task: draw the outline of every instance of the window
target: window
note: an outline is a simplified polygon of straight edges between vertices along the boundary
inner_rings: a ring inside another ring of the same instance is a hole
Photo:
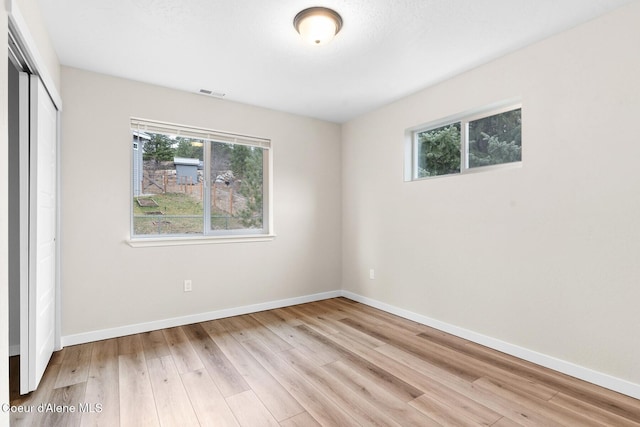
[[[518,162],[522,160],[521,147],[521,106],[511,105],[507,107],[490,109],[474,114],[467,114],[438,122],[434,124],[408,130],[407,160],[411,166],[407,168],[405,180],[413,180],[444,175],[464,173],[493,166]]]
[[[266,235],[270,233],[269,191],[270,155],[271,144],[270,140],[132,118],[131,123],[134,146],[132,160],[132,238],[163,237],[239,236]]]

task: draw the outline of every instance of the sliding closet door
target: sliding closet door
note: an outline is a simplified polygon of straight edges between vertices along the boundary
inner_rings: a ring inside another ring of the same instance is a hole
[[[55,338],[56,265],[57,183],[57,110],[45,88],[37,76],[30,76],[30,137],[29,230],[29,271],[28,308],[20,307],[28,313],[28,386],[29,392],[36,389],[54,350]]]

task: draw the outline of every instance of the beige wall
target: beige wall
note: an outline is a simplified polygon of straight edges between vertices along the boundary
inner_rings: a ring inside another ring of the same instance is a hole
[[[640,2],[464,74],[343,125],[343,289],[594,370],[640,384],[640,353],[638,303],[640,299],[640,188],[638,122],[640,115],[640,25]],[[501,100],[521,96],[523,104],[523,168],[403,183],[403,135],[407,128]],[[376,280],[368,279],[369,268],[376,268]]]
[[[231,102],[63,67],[62,72],[62,96],[64,100],[62,164],[62,336],[267,302],[340,289],[341,231],[340,127],[334,124]],[[131,139],[128,120],[132,116],[269,138],[273,143],[274,216],[276,239],[269,242],[222,244],[174,247],[132,248],[124,241],[129,237],[130,223]],[[193,280],[193,293],[183,293],[183,279]]]

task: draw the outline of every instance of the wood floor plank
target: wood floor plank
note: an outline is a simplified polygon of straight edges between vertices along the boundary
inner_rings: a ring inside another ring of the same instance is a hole
[[[305,411],[303,407],[282,387],[280,383],[267,372],[247,351],[231,334],[226,334],[218,333],[211,337],[218,346],[231,362],[257,396],[278,422],[290,418]]]
[[[281,427],[319,427],[321,426],[307,411],[302,413],[288,419],[281,421],[280,424]]]
[[[349,316],[349,314],[357,304],[346,304],[342,301],[350,301],[345,298],[333,298],[333,299],[321,301],[326,308],[326,310],[330,313],[326,315],[336,320],[340,320],[344,318]]]
[[[249,390],[250,387],[242,376],[200,324],[194,324],[182,327],[188,339],[202,363],[202,365],[208,372],[220,390],[223,396],[226,397]]]
[[[509,401],[514,408],[516,406],[524,408],[530,414],[534,414],[538,417],[544,419],[546,424],[552,425],[583,426],[600,426],[600,424],[592,419],[581,414],[566,411],[558,410],[551,405],[532,397],[525,396],[506,389],[491,379],[483,378],[474,381],[474,387],[478,387],[485,391],[489,392],[494,398],[500,398]]]
[[[226,399],[228,404],[239,423],[243,427],[265,426],[266,427],[280,427],[277,421],[258,398],[252,390],[248,391],[231,396]]]
[[[321,393],[304,378],[295,371],[284,361],[278,357],[262,343],[258,341],[249,340],[242,343],[249,352],[273,377],[277,379],[290,394],[295,397],[298,401],[312,416],[316,420],[322,425],[333,426],[347,426],[356,425],[355,420],[346,412],[327,397]]]
[[[255,331],[256,326],[255,322],[250,321],[248,316],[236,316],[219,319],[215,322],[220,324],[227,332],[231,334],[239,341],[243,341],[251,339],[259,339],[259,335]]]
[[[435,421],[435,424],[439,425],[467,427],[473,427],[491,424],[481,424],[467,417],[462,413],[452,410],[452,408],[444,404],[439,400],[433,399],[427,395],[423,395],[408,403],[413,407],[425,414]]]
[[[423,398],[428,399],[434,402],[438,402],[441,409],[460,416],[477,424],[482,425],[491,425],[501,418],[501,414],[480,403],[476,400],[451,388],[437,381],[432,381],[428,387],[424,387],[425,394],[417,399]]]
[[[442,401],[455,411],[463,413],[469,418],[480,424],[489,425],[499,419],[502,415],[477,402],[466,393],[461,393],[449,387],[453,385],[459,390],[469,391],[470,387],[469,383],[408,353],[404,353],[390,346],[381,347],[374,351],[350,340],[339,333],[330,337],[331,339],[342,345],[346,346],[371,363],[377,365],[422,391],[431,398]],[[384,355],[385,349],[392,350],[391,354],[395,358]]]
[[[78,406],[78,402],[82,402],[85,391],[86,382],[55,388],[49,397],[49,401],[45,403],[45,410],[34,421],[34,425],[52,427],[75,427],[80,425],[81,417]]]
[[[266,343],[268,346],[276,351],[289,350],[292,346],[262,324],[251,315],[242,315],[219,320],[225,327],[237,340],[241,341],[251,339],[258,339]]]
[[[203,427],[238,427],[239,425],[236,419],[224,398],[206,370],[203,369],[198,371],[191,371],[181,375],[183,384],[191,401],[199,423]]]
[[[309,381],[313,386],[347,412],[361,425],[397,426],[401,425],[394,421],[390,415],[383,412],[366,399],[354,393],[342,382],[308,360],[296,348],[288,351],[279,353],[276,357],[280,357],[284,360],[303,377]]]
[[[318,341],[314,340],[297,327],[305,324],[292,323],[289,321],[283,321],[279,315],[283,310],[279,310],[277,313],[273,312],[263,312],[254,314],[254,318],[258,320],[275,334],[292,346],[303,352],[319,366],[336,361],[340,357],[335,352],[328,348],[323,347]]]
[[[322,306],[318,304],[303,304],[290,307],[291,311],[298,314],[303,322],[309,327],[324,335],[330,335],[339,332],[336,328],[335,329],[324,314],[323,311],[316,308]]]
[[[357,373],[341,360],[322,367],[334,377],[338,379],[354,393],[360,396],[381,410],[395,420],[402,420],[402,426],[438,426],[439,424],[410,405],[402,400],[397,398],[394,394],[388,391],[380,384],[368,378]]]
[[[140,334],[146,361],[155,358],[160,358],[171,355],[171,352],[162,330],[157,330]]]
[[[119,368],[119,385],[120,425],[136,427],[139,426],[159,426],[159,422],[153,393],[146,364],[140,342],[140,351],[136,353],[131,353],[118,356]]]
[[[198,424],[197,418],[171,355],[159,358],[154,358],[147,360],[147,364],[150,380],[154,395],[159,421],[162,426],[189,426]]]
[[[624,427],[640,427],[640,424],[618,415],[607,411],[599,407],[594,406],[586,402],[577,399],[573,397],[559,393],[550,400],[549,403],[553,404],[580,414],[589,414],[589,417],[605,425]]]
[[[423,339],[422,344],[423,350],[434,357],[438,357],[449,360],[454,363],[458,368],[480,376],[490,377],[513,390],[533,396],[547,401],[559,392],[543,384],[543,381],[536,382],[535,377],[531,376],[523,377],[515,373],[513,367],[508,363],[501,364],[500,366],[485,358],[478,358],[466,352],[461,352],[441,340],[434,341],[424,338],[423,333],[417,336]]]
[[[371,348],[375,348],[385,344],[384,342],[376,338],[366,334],[357,329],[350,327],[344,323],[339,320],[328,318],[327,322],[331,323],[333,329],[337,330],[337,333],[341,334],[348,337],[352,340]]]
[[[425,330],[425,326],[412,320],[408,320],[376,308],[348,300],[344,298],[342,299],[336,299],[337,304],[341,305],[348,315],[344,317],[354,317],[373,325],[383,325],[389,327],[395,328],[400,331],[413,335],[423,332]]]
[[[343,346],[338,344],[330,338],[319,334],[304,325],[296,327],[327,348],[335,352],[339,358],[362,374],[382,383],[399,396],[405,396],[401,398],[406,401],[412,400],[417,397],[423,394],[423,392],[376,365],[369,362],[354,352],[350,350],[348,346]]]
[[[89,344],[84,344],[67,347],[63,361],[56,381],[55,388],[58,388],[79,383],[83,383],[87,381],[91,357],[93,343],[87,343]]]
[[[278,308],[278,309],[261,312],[260,313],[272,313],[281,318],[288,324],[292,326],[297,326],[304,323],[297,314],[291,312],[288,307]],[[252,313],[254,316],[259,313]]]
[[[142,343],[141,334],[134,334],[125,336],[116,338],[118,345],[118,354],[120,355],[137,354],[143,352],[143,347]]]
[[[440,383],[457,395],[462,396],[469,401],[475,402],[475,410],[479,415],[488,408],[487,416],[491,416],[493,413],[508,417],[526,426],[549,425],[551,421],[538,415],[524,406],[486,391],[440,367],[432,365],[409,352],[404,351],[393,346],[387,345],[376,350],[410,369],[415,371],[415,375],[404,378],[426,391],[432,389],[435,383]],[[403,369],[402,374],[407,375]],[[455,398],[460,401],[460,396]],[[429,396],[434,397],[433,392]]]
[[[162,331],[178,370],[182,374],[191,371],[199,370],[204,368],[202,361],[198,356],[194,348],[185,334],[183,329],[179,327],[172,328],[169,328]]]
[[[66,353],[66,348],[64,348],[58,351],[54,351],[49,362],[49,365],[57,365],[55,364],[61,365],[63,361],[64,357]]]
[[[335,309],[324,303],[329,300],[322,300],[320,301],[315,301],[293,305],[287,307],[287,309],[291,309],[296,310],[302,309],[302,311],[306,312],[310,310],[313,316],[320,316],[324,319],[336,317],[341,315],[334,310]]]
[[[226,335],[230,333],[224,325],[219,321],[220,319],[202,322],[201,321],[200,326],[206,331],[209,336],[214,336],[220,334]]]
[[[449,358],[440,354],[434,354],[426,350],[424,346],[417,343],[414,337],[403,335],[396,330],[379,325],[370,325],[366,324],[361,321],[357,321],[350,318],[344,318],[342,322],[367,334],[396,347],[410,352],[420,358],[443,369],[447,370],[459,377],[471,382],[481,377],[482,374],[475,369],[470,369],[465,366],[461,366],[457,364]]]
[[[510,419],[506,417],[504,417],[496,421],[493,425],[492,423],[492,427],[520,427],[521,425]]]
[[[94,343],[92,353],[85,395],[82,402],[89,405],[89,411],[83,413],[81,419],[81,426],[86,427],[93,426],[118,425],[120,416],[119,407],[119,389],[118,384],[114,379],[119,377],[118,364],[118,345],[117,340],[105,340]]]

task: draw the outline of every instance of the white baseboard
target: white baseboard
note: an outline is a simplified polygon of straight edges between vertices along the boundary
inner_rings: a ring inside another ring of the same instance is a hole
[[[184,325],[212,320],[262,311],[322,300],[338,297],[342,295],[341,291],[331,291],[327,292],[280,300],[249,305],[245,306],[202,313],[125,326],[118,327],[64,336],[61,339],[63,347],[68,346],[124,336],[128,335]]]
[[[525,360],[600,386],[635,398],[640,400],[640,385],[569,362],[506,342],[434,319],[347,291],[342,290],[342,296],[398,316],[423,324],[448,333]]]

